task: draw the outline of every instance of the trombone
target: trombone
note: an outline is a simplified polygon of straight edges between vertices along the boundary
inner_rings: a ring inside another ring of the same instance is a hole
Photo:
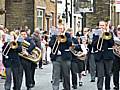
[[[14,37],[15,37],[17,38],[13,41],[9,40],[10,41],[6,41],[8,42],[5,47],[3,51],[2,50],[2,55],[6,57],[4,58],[8,58],[8,54],[11,48],[14,49],[16,49],[18,47],[18,43],[17,42],[19,38],[19,34],[18,37],[14,32],[10,32],[12,33]],[[12,38],[12,36],[11,35],[7,35],[10,37],[8,38]]]
[[[97,48],[100,52],[101,50],[103,45],[103,41],[106,40],[110,40],[112,38],[112,34],[109,32],[103,32],[101,37],[99,34],[99,38],[97,44]]]
[[[65,35],[65,30],[64,33],[59,34],[61,35],[57,35],[55,42],[51,51],[53,52],[51,53],[55,55],[58,49],[60,43],[65,43],[67,41],[67,37]]]

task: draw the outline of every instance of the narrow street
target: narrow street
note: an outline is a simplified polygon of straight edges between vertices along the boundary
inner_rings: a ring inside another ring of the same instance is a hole
[[[52,73],[51,74],[52,70],[52,64],[47,64],[49,65],[45,65],[44,64],[43,69],[41,69],[37,68],[36,71],[35,77],[36,83],[35,87],[31,89],[34,90],[52,90],[51,78],[52,76],[51,77]],[[78,89],[75,90],[97,90],[96,86],[96,82],[90,82],[90,76],[88,73],[86,77],[85,75],[83,78],[83,86],[79,87],[78,85]],[[4,80],[2,79],[0,79],[0,90],[4,90]],[[25,80],[23,79],[22,89],[20,90],[26,90],[25,84]],[[60,83],[60,90],[64,89],[62,87],[62,83]],[[112,85],[111,86],[111,90],[113,90],[113,85]],[[112,83],[112,81],[111,79],[111,85]],[[71,90],[73,90],[72,88]]]

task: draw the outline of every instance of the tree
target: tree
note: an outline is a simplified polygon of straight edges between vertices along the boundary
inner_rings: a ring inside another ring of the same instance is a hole
[[[95,7],[95,12],[91,13],[87,13],[86,18],[86,25],[89,27],[95,27],[97,25],[98,21],[103,20],[108,21],[110,17],[110,0],[96,0],[95,5],[94,9]]]

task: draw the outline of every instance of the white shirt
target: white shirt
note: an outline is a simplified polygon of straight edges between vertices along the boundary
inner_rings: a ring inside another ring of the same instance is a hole
[[[83,50],[83,54],[87,54],[87,49],[84,44],[81,44],[81,49]]]

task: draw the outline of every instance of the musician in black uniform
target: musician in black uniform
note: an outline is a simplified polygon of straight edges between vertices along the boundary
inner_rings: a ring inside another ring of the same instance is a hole
[[[72,56],[70,50],[69,52],[69,48],[72,44],[72,40],[69,33],[63,33],[64,32],[63,26],[62,25],[58,27],[59,31],[59,35],[60,34],[62,33],[65,35],[66,39],[67,40],[63,43],[61,43],[58,45],[58,49],[56,44],[54,48],[53,47],[55,43],[56,40],[58,40],[58,35],[52,35],[51,39],[50,37],[49,46],[51,47],[52,51],[50,57],[51,55],[51,58],[53,66],[52,80],[53,80],[52,84],[53,90],[59,90],[59,84],[60,76],[60,72],[62,69],[63,83],[64,90],[70,90],[70,72],[71,62]],[[55,53],[55,48],[56,48],[57,51]],[[59,20],[59,22],[62,22],[62,20]]]
[[[99,24],[100,32],[102,33],[98,34],[100,33],[95,33],[93,36],[93,43],[94,53],[95,51],[94,55],[96,63],[97,73],[97,86],[98,90],[103,90],[103,86],[104,78],[105,76],[105,90],[110,90],[110,86],[111,74],[112,68],[114,57],[113,51],[112,48],[114,44],[113,36],[111,32],[107,30],[109,30],[108,26],[107,28],[107,23],[104,21],[100,21]],[[111,35],[110,36],[109,40],[107,37],[105,40],[105,36],[104,38],[103,33],[104,33],[107,32],[109,32],[109,34],[107,33],[106,36],[107,36]]]
[[[22,70],[21,66],[22,68],[20,58],[18,54],[19,53],[22,51],[22,48],[20,44],[19,43],[19,42],[13,40],[12,41],[10,42],[5,42],[3,46],[3,63],[6,69],[6,79],[5,83],[4,87],[5,85],[5,90],[10,90],[11,89],[12,79],[13,77],[13,83],[14,87],[13,85],[13,90],[21,90],[22,78],[20,78],[20,75],[22,74]],[[16,44],[14,44],[15,43],[11,42],[14,41]],[[16,45],[17,44],[18,44],[18,46]],[[13,34],[12,36],[14,36]],[[14,38],[15,40],[15,37]]]
[[[32,70],[31,72],[32,64],[33,62],[22,57],[21,56],[21,61],[23,68],[25,72],[25,77],[27,90],[31,90],[31,89],[34,85],[35,84],[32,79]],[[31,38],[27,36],[27,32],[25,30],[21,30],[20,32],[21,36],[23,39],[24,40],[30,43],[30,45],[26,51],[26,52],[23,53],[27,55],[31,54],[31,51],[35,48],[35,44],[32,38]],[[23,77],[22,75],[21,77]]]
[[[119,77],[120,63],[120,58],[118,53],[118,57],[116,54],[115,56],[115,60],[113,62],[113,78],[114,88],[115,90],[119,90]],[[120,25],[118,25],[118,26],[114,33],[115,33],[114,40],[120,42]],[[120,51],[119,48],[118,51]]]
[[[75,51],[80,52],[80,51],[83,53],[77,55],[80,55],[78,56],[73,54],[75,53],[72,53],[72,58],[71,67],[72,81],[72,86],[73,84],[72,88],[75,89],[77,89],[77,79],[78,81],[77,76],[77,72],[79,76],[79,86],[82,86],[82,80],[81,82],[82,77],[81,73],[84,69],[84,60],[86,59],[82,60],[81,59],[79,56],[81,55],[81,56],[85,54],[87,54],[87,50],[85,48],[83,44],[81,45],[80,35],[78,34],[77,33],[76,37],[72,37],[72,39],[73,47],[71,48],[74,48]]]

